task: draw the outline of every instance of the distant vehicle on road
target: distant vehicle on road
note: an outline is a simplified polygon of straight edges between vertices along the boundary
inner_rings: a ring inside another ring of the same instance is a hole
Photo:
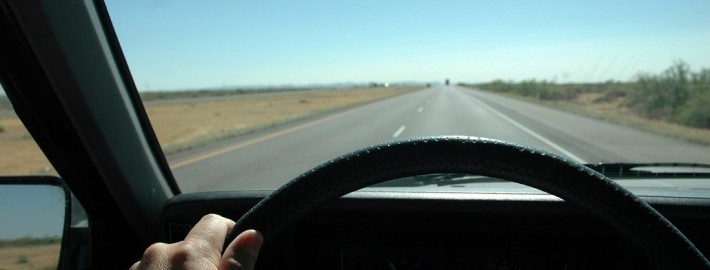
[[[447,87],[450,83],[450,81],[447,77],[447,79],[445,79],[445,85],[447,85]]]

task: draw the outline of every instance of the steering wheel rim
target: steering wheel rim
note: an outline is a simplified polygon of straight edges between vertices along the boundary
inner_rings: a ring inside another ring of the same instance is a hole
[[[489,176],[516,182],[542,190],[589,211],[627,240],[658,269],[710,269],[710,264],[700,251],[669,221],[644,201],[598,172],[554,154],[534,148],[492,139],[463,136],[440,136],[415,138],[373,145],[326,162],[290,181],[262,200],[237,221],[234,228],[227,238],[228,244],[241,232],[248,229],[256,229],[264,235],[265,243],[321,205],[356,190],[387,180],[416,175],[438,173],[463,173]]]

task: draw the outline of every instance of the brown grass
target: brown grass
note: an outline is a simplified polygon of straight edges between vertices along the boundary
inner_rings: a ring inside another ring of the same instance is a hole
[[[60,254],[61,244],[49,244],[47,245],[28,246],[18,247],[10,247],[0,248],[0,269],[7,270],[26,270],[39,269],[43,270],[48,269],[57,269]]]
[[[215,99],[199,100],[181,100],[175,103],[159,103],[146,105],[148,115],[163,149],[168,153],[203,145],[221,139],[235,136],[287,122],[347,107],[414,91],[420,89],[411,87],[387,88],[328,90],[295,91],[286,93],[251,95],[247,94],[236,97],[227,97],[223,100]],[[16,116],[2,116],[0,120],[0,124],[4,129],[0,134],[0,174],[5,175],[47,174],[55,173],[54,169]]]
[[[0,133],[0,149],[2,149],[2,154],[0,154],[0,174],[5,175],[19,175],[46,174],[54,172],[53,168],[32,138],[20,120],[15,116],[0,117],[0,126],[4,127],[4,131]]]
[[[158,104],[146,106],[149,117],[163,149],[167,152],[174,152],[208,143],[215,140],[247,133],[256,130],[322,113],[417,90],[419,88],[375,88],[373,89],[319,90],[292,93],[280,95],[257,95],[225,100],[212,100],[201,102],[183,102],[175,104]]]

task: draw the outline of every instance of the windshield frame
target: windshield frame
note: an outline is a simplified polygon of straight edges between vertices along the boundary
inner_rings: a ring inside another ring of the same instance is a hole
[[[129,73],[123,55],[114,52],[121,47],[111,42],[118,40],[110,26],[110,20],[103,1],[73,1],[65,3],[39,0],[35,1],[3,2],[1,7],[7,16],[2,16],[2,32],[9,40],[2,43],[2,54],[7,56],[8,64],[2,66],[2,83],[17,115],[62,178],[80,201],[93,203],[84,205],[91,220],[110,220],[111,224],[93,224],[92,233],[110,230],[119,231],[134,231],[140,240],[150,242],[159,241],[160,221],[154,217],[161,215],[164,204],[171,198],[180,193],[165,162],[162,151],[154,151],[159,148],[141,103],[134,102],[138,96],[135,86],[126,81],[124,75]]]

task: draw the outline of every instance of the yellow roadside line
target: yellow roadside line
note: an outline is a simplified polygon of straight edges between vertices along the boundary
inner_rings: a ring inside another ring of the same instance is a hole
[[[269,140],[310,127],[356,112],[361,110],[368,106],[360,106],[353,109],[338,113],[319,119],[306,123],[272,133],[256,138],[232,145],[228,147],[217,150],[171,164],[170,165],[170,169],[175,169],[207,159],[222,155],[235,150],[249,146]]]

